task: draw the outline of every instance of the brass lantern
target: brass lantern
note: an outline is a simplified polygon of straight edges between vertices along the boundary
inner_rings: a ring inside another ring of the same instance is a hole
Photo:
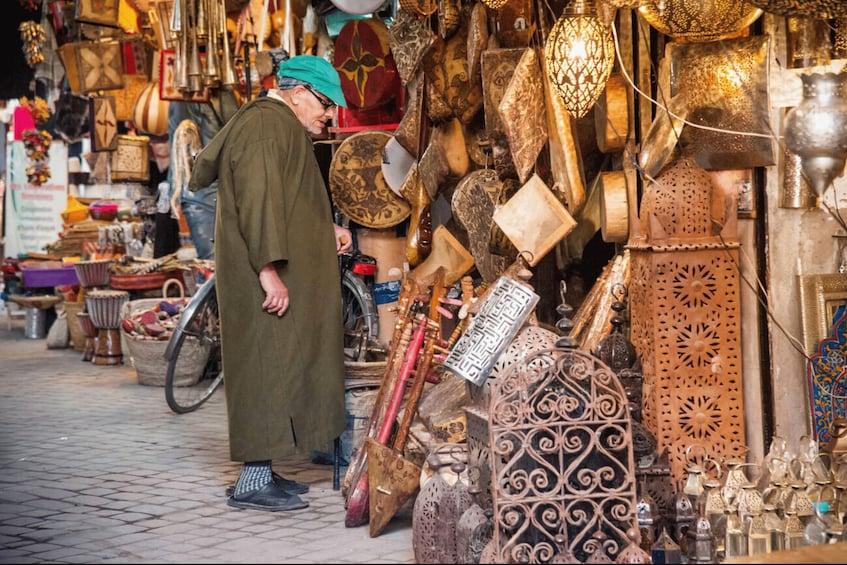
[[[566,8],[551,30],[547,40],[545,55],[549,77],[556,90],[562,98],[569,113],[576,119],[583,117],[591,109],[602,93],[614,63],[614,43],[610,28],[599,18],[593,0],[573,0]]]
[[[800,76],[803,83],[803,101],[786,114],[784,126],[786,147],[793,153],[800,156],[802,168],[817,196],[820,198],[835,178],[843,175],[847,158],[847,90],[847,73],[807,73]]]
[[[506,4],[509,0],[482,0],[482,3],[491,9],[495,10],[499,9]]]
[[[741,0],[702,0],[698,2],[690,2],[686,0],[646,0],[637,10],[650,25],[658,31],[675,39],[696,42],[712,41],[740,36],[747,27],[760,17],[763,11]]]

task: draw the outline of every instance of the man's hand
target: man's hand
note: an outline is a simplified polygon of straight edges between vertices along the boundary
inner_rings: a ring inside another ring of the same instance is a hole
[[[337,245],[337,253],[340,254],[349,251],[352,247],[352,235],[350,230],[341,226],[334,225],[336,245]]]
[[[262,308],[269,313],[283,316],[289,307],[289,297],[288,290],[279,277],[273,264],[270,263],[262,268],[259,273],[259,281],[266,295]]]

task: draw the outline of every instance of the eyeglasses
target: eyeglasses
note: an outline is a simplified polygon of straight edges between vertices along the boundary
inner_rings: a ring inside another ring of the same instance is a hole
[[[320,96],[314,89],[309,86],[304,85],[304,89],[305,88],[316,98],[323,107],[326,110],[334,108],[336,105],[335,103]]]

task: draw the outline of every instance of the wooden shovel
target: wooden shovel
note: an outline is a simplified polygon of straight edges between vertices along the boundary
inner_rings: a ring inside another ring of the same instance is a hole
[[[421,467],[405,459],[403,453],[408,436],[430,368],[439,331],[439,325],[430,321],[427,328],[425,341],[422,347],[409,396],[392,447],[378,443],[372,439],[367,439],[369,482],[369,537],[377,537],[396,513],[411,497],[418,489],[420,485]]]
[[[418,288],[414,279],[407,277],[403,285],[398,301],[398,311],[391,340],[391,349],[377,396],[369,420],[366,437],[375,437],[379,428],[387,400],[391,395],[392,388],[400,367],[405,349],[411,336],[412,330],[411,305],[418,292]],[[366,448],[362,444],[352,458],[347,470],[342,487],[342,493],[345,498],[345,509],[348,503],[351,485],[355,485],[358,481],[362,471],[366,466]]]
[[[420,314],[416,316],[417,326],[405,354],[402,366],[380,427],[376,442],[385,445],[390,437],[406,387],[409,377],[413,371],[413,366],[422,346],[427,325],[426,315]],[[363,471],[348,499],[345,521],[347,528],[365,524],[369,518],[369,487],[367,471]]]

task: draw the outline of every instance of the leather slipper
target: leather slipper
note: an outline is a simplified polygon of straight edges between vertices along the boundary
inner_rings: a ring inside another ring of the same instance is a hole
[[[304,494],[309,492],[311,486],[294,480],[286,479],[274,471],[272,475],[274,482],[282,488],[286,492],[290,494]],[[226,488],[225,496],[229,497],[234,494],[235,486],[231,485]]]
[[[257,489],[242,494],[237,496],[234,495],[228,498],[227,504],[232,507],[243,509],[253,509],[274,512],[296,510],[307,508],[309,503],[302,500],[299,496],[285,492],[282,488],[272,481]]]

